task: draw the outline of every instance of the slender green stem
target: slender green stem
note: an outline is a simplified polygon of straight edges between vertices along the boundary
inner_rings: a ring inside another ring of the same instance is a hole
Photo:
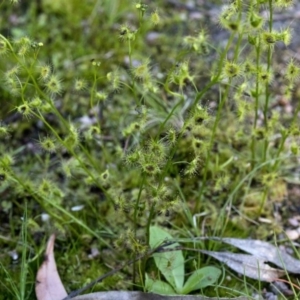
[[[162,132],[165,126],[168,121],[172,116],[176,110],[183,102],[183,96],[181,96],[181,99],[174,105],[172,109],[169,113],[165,119],[161,124],[158,131],[157,136],[156,134],[157,138],[158,138]]]
[[[210,152],[212,148],[216,133],[217,127],[221,118],[222,111],[228,96],[231,80],[226,87],[226,89],[224,93],[218,106],[217,115],[216,115],[212,131],[210,138],[209,147],[208,147],[205,161],[204,172],[203,176],[202,183],[198,196],[194,211],[198,213],[199,209],[201,201],[200,201],[206,186],[207,176],[208,172],[208,168],[210,160]]]
[[[256,74],[255,93],[255,114],[253,128],[255,130],[257,126],[258,117],[259,103],[259,85],[260,87],[259,72],[258,72],[260,65],[260,58],[261,44],[260,39],[258,39],[258,43],[256,46],[256,70],[257,70]],[[251,145],[251,153],[252,157],[251,160],[252,168],[254,168],[256,159],[256,139],[255,134],[252,134]]]
[[[150,207],[149,217],[147,221],[146,230],[146,245],[149,245],[150,241],[150,229],[151,223],[155,213],[155,204],[152,204],[151,209]]]
[[[95,67],[94,72],[93,83],[91,91],[90,100],[90,108],[92,109],[94,106],[94,100],[96,91],[97,83],[97,79],[98,81],[97,76],[96,69]]]
[[[282,135],[279,147],[278,148],[277,152],[275,156],[275,158],[278,158],[284,149],[286,139],[287,139],[289,135],[288,136],[288,132],[283,132]],[[272,168],[274,172],[275,171],[276,171],[280,162],[280,161],[276,160]]]
[[[146,178],[144,174],[143,173],[142,178],[140,184],[139,192],[137,197],[134,209],[134,231],[135,239],[137,240],[138,219],[139,206],[142,192],[145,184]],[[134,285],[136,282],[136,263],[137,262],[133,263],[133,276],[132,281]],[[149,218],[151,217],[150,215]],[[151,223],[151,220],[150,221]],[[148,243],[147,244],[148,246]]]
[[[22,248],[22,260],[21,264],[20,283],[20,299],[25,299],[26,285],[26,279],[28,271],[27,254],[27,219],[28,221],[27,214],[27,201],[25,201],[25,206],[23,220],[22,225],[22,229],[21,233],[22,235],[22,241],[25,246],[23,247]]]
[[[140,183],[139,192],[136,201],[134,209],[134,230],[135,238],[137,237],[138,221],[139,203],[140,205],[141,195],[146,181],[146,177],[144,173],[142,176],[142,178]]]
[[[231,34],[229,38],[226,46],[219,59],[218,68],[217,66],[218,71],[216,75],[213,78],[201,91],[197,93],[193,103],[192,105],[192,109],[193,111],[198,103],[206,93],[209,90],[216,84],[219,83],[219,80],[222,73],[224,61],[230,47],[232,43],[234,38],[234,34]]]
[[[261,47],[261,43],[260,39],[258,39],[258,43],[256,46],[256,71],[257,69],[256,76],[255,93],[255,113],[254,126],[254,130],[257,126],[258,117],[259,101],[259,86],[260,84],[258,71],[260,66],[260,61]]]
[[[270,91],[269,84],[268,81],[265,85],[265,97],[264,116],[265,128],[268,133],[268,111],[269,107]],[[272,32],[273,24],[273,12],[272,1],[274,0],[269,0],[269,16],[270,14],[269,21],[269,31]],[[267,56],[267,70],[269,73],[271,66],[272,59],[273,47],[269,46]],[[265,161],[267,155],[269,143],[267,138],[265,139],[264,148],[263,161]]]

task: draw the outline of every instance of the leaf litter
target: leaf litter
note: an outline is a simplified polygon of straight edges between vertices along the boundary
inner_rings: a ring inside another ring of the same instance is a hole
[[[246,276],[250,278],[262,281],[270,282],[274,281],[285,274],[285,272],[281,270],[273,268],[266,264],[264,259],[258,258],[254,256],[245,254],[240,254],[225,252],[219,252],[200,250],[200,252],[208,255],[213,257],[218,260],[224,263],[229,267],[238,273]]]
[[[266,262],[270,262],[281,268],[285,270],[289,273],[300,274],[300,260],[296,259],[279,248],[267,242],[262,241],[258,240],[249,239],[227,238],[210,238],[212,239],[221,241],[236,247],[242,250],[251,254],[257,258],[264,260]]]
[[[217,240],[231,245],[253,255],[225,252],[220,252],[201,250],[195,250],[208,255],[222,262],[235,271],[245,276],[262,281],[270,282],[275,281],[287,272],[300,274],[300,261],[289,255],[283,251],[267,242],[252,239],[246,240],[234,238],[221,238],[213,237],[205,239]],[[133,291],[118,291],[98,292],[80,296],[75,291],[68,295],[59,276],[56,265],[54,255],[54,247],[55,235],[51,235],[48,242],[45,255],[45,259],[38,271],[36,279],[36,295],[38,300],[60,300],[64,299],[85,300],[125,300],[129,299],[138,300],[146,299],[157,300],[176,300],[180,299],[191,300],[213,300],[217,299],[224,300],[247,300],[250,296],[243,296],[232,298],[223,298],[209,297],[194,295],[163,295]],[[269,266],[266,262],[271,262],[285,270],[276,269]],[[94,282],[99,282],[99,279]]]
[[[64,287],[57,270],[54,254],[54,248],[55,236],[54,234],[50,236],[47,245],[44,261],[40,267],[37,274],[36,279],[35,291],[38,300],[58,300],[63,298],[67,296],[67,293]]]
[[[171,296],[140,292],[136,291],[131,292],[127,291],[111,291],[107,292],[98,292],[80,296],[71,299],[78,300],[248,300],[251,298],[242,296],[240,297],[231,298],[209,297],[202,296],[196,295],[171,295]]]

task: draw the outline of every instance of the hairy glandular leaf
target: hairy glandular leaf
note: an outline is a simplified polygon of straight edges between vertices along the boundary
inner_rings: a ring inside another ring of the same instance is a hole
[[[161,253],[157,253],[153,254],[154,259],[157,267],[171,285],[176,291],[182,289],[184,280],[184,258],[181,250],[173,251]],[[150,246],[152,249],[155,248],[167,240],[173,240],[172,236],[167,232],[160,228],[156,226],[152,226],[150,229]],[[178,242],[171,245],[164,248],[166,249],[179,246]]]
[[[183,294],[187,294],[193,291],[205,288],[205,287],[213,285],[219,278],[221,274],[221,270],[218,268],[210,266],[208,266],[197,270],[193,272],[193,273],[187,280],[181,292]]]

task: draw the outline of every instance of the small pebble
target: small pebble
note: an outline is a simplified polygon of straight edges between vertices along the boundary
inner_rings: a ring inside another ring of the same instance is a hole
[[[42,222],[46,222],[49,221],[50,217],[49,214],[45,213],[43,213],[42,212],[41,217]]]
[[[289,225],[293,226],[294,227],[299,227],[300,223],[299,225],[299,220],[297,218],[293,217],[294,218],[289,218],[288,221]]]
[[[294,229],[286,230],[285,233],[288,238],[293,241],[299,238],[300,235],[299,228],[298,229]]]
[[[83,209],[84,207],[84,205],[80,205],[76,206],[73,206],[71,209],[71,211],[79,211]]]

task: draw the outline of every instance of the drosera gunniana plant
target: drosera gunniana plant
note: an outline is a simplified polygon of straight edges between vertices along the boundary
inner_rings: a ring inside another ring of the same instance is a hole
[[[282,182],[282,164],[288,161],[293,162],[298,154],[299,125],[297,118],[300,106],[296,107],[292,116],[284,116],[270,107],[274,100],[273,89],[276,79],[276,52],[280,43],[288,46],[293,35],[290,27],[275,29],[273,17],[277,11],[293,5],[293,1],[235,1],[229,2],[219,14],[219,27],[229,33],[228,41],[220,47],[210,34],[210,28],[199,27],[196,33],[172,38],[172,50],[165,61],[168,69],[156,63],[162,60],[159,54],[170,41],[162,39],[155,52],[143,46],[147,32],[151,30],[163,31],[170,21],[162,7],[139,2],[129,8],[137,14],[132,19],[123,18],[115,33],[113,44],[116,48],[106,55],[116,55],[112,64],[100,55],[91,56],[64,77],[62,64],[53,66],[44,56],[46,42],[32,39],[29,34],[13,39],[0,35],[0,55],[5,58],[2,88],[11,100],[7,115],[0,124],[0,138],[5,141],[10,137],[17,140],[9,146],[1,145],[0,166],[1,193],[7,191],[6,202],[10,200],[19,211],[22,207],[18,201],[25,198],[29,201],[28,215],[47,213],[53,226],[57,228],[62,236],[69,236],[71,241],[96,240],[100,248],[107,247],[111,251],[109,256],[114,261],[131,258],[146,251],[150,240],[150,229],[153,224],[167,225],[172,228],[172,236],[193,236],[205,233],[193,216],[205,213],[205,228],[221,236],[231,229],[244,230],[248,221],[259,217],[272,218],[271,205],[274,187],[287,188]],[[283,95],[288,102],[292,99],[292,92],[300,77],[300,69],[295,58],[291,57],[283,72]],[[133,284],[144,285],[148,267],[146,258],[139,264],[134,264],[131,272]],[[274,223],[264,231],[282,230],[282,225]],[[199,255],[194,261],[199,267],[206,263]],[[232,206],[240,213],[240,218],[233,218]],[[85,208],[77,212],[70,210],[80,204]],[[12,208],[7,214],[12,222],[15,213]],[[10,121],[9,113],[17,115],[16,121]],[[209,69],[209,76],[198,76]],[[40,222],[40,230],[45,233],[44,225]],[[259,238],[264,238],[267,233],[257,234]],[[29,138],[21,136],[28,130]],[[70,57],[63,62],[69,66]],[[34,146],[26,148],[29,140]],[[126,250],[117,256],[123,246]],[[83,53],[74,51],[79,57]],[[99,32],[99,39],[105,32]]]

